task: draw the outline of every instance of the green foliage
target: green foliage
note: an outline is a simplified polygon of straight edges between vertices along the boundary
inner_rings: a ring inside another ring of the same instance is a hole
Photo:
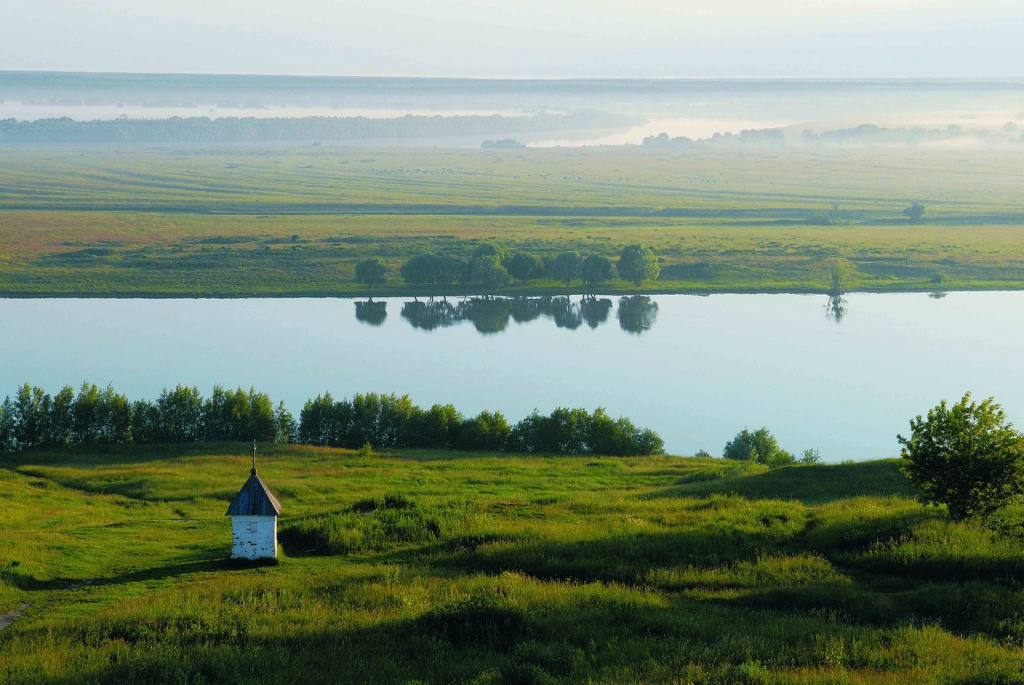
[[[355,280],[360,283],[369,287],[377,286],[385,284],[387,280],[388,270],[386,262],[381,257],[377,257],[359,261],[355,267]]]
[[[454,444],[455,449],[470,451],[489,451],[494,452],[507,450],[511,429],[503,415],[499,412],[483,411],[474,418],[461,423],[455,435]]]
[[[410,500],[402,495],[388,495],[381,499],[366,499],[355,502],[349,511],[323,516],[316,516],[300,519],[281,528],[279,540],[292,553],[350,554],[359,552],[387,550],[398,546],[435,540],[441,536],[441,524],[438,519],[422,511]]]
[[[559,253],[555,258],[550,267],[550,271],[551,275],[555,280],[564,282],[567,287],[572,281],[579,277],[583,264],[583,260],[577,252],[572,251]]]
[[[638,287],[648,280],[658,280],[660,272],[659,260],[651,247],[644,247],[638,244],[633,244],[624,248],[618,260],[617,267],[619,273],[624,280],[631,281]]]
[[[431,449],[451,449],[459,437],[460,430],[464,423],[464,416],[451,404],[445,405],[435,404],[429,410],[418,412],[414,415],[412,433],[419,436],[420,446]]]
[[[826,226],[834,226],[839,225],[842,221],[840,207],[838,203],[832,203],[829,210],[818,211],[813,213],[807,222],[813,225]]]
[[[803,464],[817,464],[821,462],[821,458],[819,450],[816,448],[810,448],[803,451],[798,461]]]
[[[539,257],[535,255],[526,253],[517,253],[505,260],[504,265],[511,277],[525,284],[534,279],[542,277],[545,272],[545,268],[543,260]]]
[[[910,222],[915,223],[920,221],[924,217],[926,210],[924,206],[918,202],[915,202],[902,211],[902,214],[907,217]]]
[[[945,504],[952,520],[958,521],[977,516],[987,516],[1006,506],[1024,492],[1024,436],[1012,428],[1001,408],[990,398],[978,403],[972,402],[969,393],[951,407],[944,401],[929,411],[926,418],[919,416],[910,421],[911,433],[909,438],[897,436],[902,445],[903,471],[919,490],[921,501],[930,504]]]
[[[308,444],[347,447],[353,450],[366,441],[387,449],[402,447],[433,448],[451,448],[469,451],[514,451],[550,454],[574,454],[633,455],[662,453],[665,444],[653,430],[636,428],[626,417],[613,420],[600,407],[593,415],[582,409],[556,409],[547,417],[535,412],[512,427],[501,413],[485,411],[467,420],[452,405],[435,405],[427,410],[414,406],[407,396],[369,394],[356,396],[353,401],[337,401],[328,393],[307,402],[301,413],[297,434],[298,441]]]
[[[512,279],[502,263],[500,255],[496,254],[478,254],[469,261],[461,281],[465,284],[482,288],[486,291],[499,289],[509,284]]]
[[[663,453],[664,445],[660,437],[650,429],[639,429],[626,418],[611,419],[601,407],[592,414],[583,409],[558,408],[548,416],[542,416],[536,411],[515,425],[509,437],[511,449],[520,452],[550,454],[605,454],[622,456]]]
[[[196,386],[186,387],[179,385],[173,391],[163,390],[156,403],[159,420],[157,431],[162,442],[196,442],[203,438],[203,400]]]
[[[613,266],[611,261],[606,257],[598,255],[590,255],[584,259],[581,269],[581,278],[584,284],[590,288],[604,283],[610,280],[613,275]]]
[[[772,467],[790,464],[796,461],[792,454],[780,448],[776,439],[767,428],[763,427],[752,432],[745,428],[726,444],[723,450],[723,458],[742,461],[749,461],[764,464]]]
[[[467,266],[459,260],[444,254],[437,254],[428,253],[415,255],[402,265],[400,272],[406,283],[413,285],[446,286],[456,282],[463,276]]]
[[[856,273],[856,266],[847,260],[839,258],[830,260],[828,264],[830,280],[829,295],[836,298],[844,294]]]
[[[191,443],[206,440],[257,440],[263,442],[287,442],[295,439],[296,427],[294,419],[282,402],[275,409],[268,396],[253,389],[231,391],[215,386],[209,399],[204,399],[196,387],[177,386],[173,391],[164,390],[155,402],[144,400],[130,401],[111,387],[101,389],[94,384],[84,383],[77,394],[67,385],[52,397],[42,389],[26,384],[19,388],[13,400],[8,397],[0,409],[0,452],[11,452],[34,448],[76,445],[111,445],[131,443]]]

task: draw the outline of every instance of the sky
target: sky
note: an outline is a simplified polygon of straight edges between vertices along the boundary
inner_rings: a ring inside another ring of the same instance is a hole
[[[1020,0],[67,0],[1,0],[0,5],[0,70],[27,70],[395,76],[436,76],[553,78],[588,77],[1024,77],[1024,3]]]

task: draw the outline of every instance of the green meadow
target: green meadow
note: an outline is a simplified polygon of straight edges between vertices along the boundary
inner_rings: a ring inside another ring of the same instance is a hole
[[[262,148],[6,147],[0,154],[0,292],[6,296],[347,296],[424,294],[402,283],[397,268],[411,256],[432,250],[464,258],[483,240],[543,256],[569,250],[615,257],[626,244],[652,245],[662,261],[661,279],[643,286],[648,292],[825,292],[834,260],[847,260],[843,289],[877,291],[1024,287],[1024,166],[1016,147],[891,147],[766,149],[739,145],[695,150],[661,150],[636,147],[557,148],[509,150],[293,147]],[[369,257],[383,257],[391,272],[389,283],[371,292],[354,281],[354,264]],[[563,294],[565,285],[541,279],[501,290],[510,294]],[[627,293],[636,288],[617,278],[600,287],[599,293]],[[912,224],[902,211],[916,201],[926,206],[924,218]],[[470,287],[454,285],[447,294],[468,293]]]
[[[229,564],[230,522],[223,512],[249,472],[246,444],[213,443],[24,452],[0,461],[0,614],[30,603],[0,635],[0,683],[921,683],[1024,683],[1024,554],[1014,509],[994,529],[949,522],[943,510],[917,504],[894,460],[778,468],[706,458],[652,457],[618,458],[516,456],[410,451],[383,454],[294,446],[261,448],[260,474],[282,502],[280,562],[270,565]]]

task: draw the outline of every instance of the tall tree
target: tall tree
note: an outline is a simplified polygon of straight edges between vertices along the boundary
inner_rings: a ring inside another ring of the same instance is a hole
[[[583,260],[577,252],[572,251],[560,253],[551,265],[552,277],[565,283],[567,287],[570,285],[571,281],[578,277],[583,264]]]
[[[400,268],[400,272],[406,283],[414,285],[449,285],[455,282],[462,276],[466,266],[461,260],[442,254],[424,253],[411,258]]]
[[[926,211],[925,207],[920,202],[915,202],[901,212],[906,216],[911,223],[916,223],[922,219]]]
[[[657,257],[651,247],[644,247],[638,244],[632,244],[623,249],[618,262],[617,267],[622,278],[631,281],[638,287],[648,280],[656,280],[660,274],[660,268]]]
[[[591,288],[601,284],[611,279],[613,272],[613,266],[610,260],[604,256],[596,255],[590,255],[583,261],[581,271],[581,277],[584,284]]]
[[[386,264],[382,258],[377,257],[360,261],[356,264],[355,271],[355,277],[356,281],[365,285],[371,289],[376,286],[383,285],[387,280],[388,269]]]
[[[530,280],[541,276],[544,272],[544,264],[542,259],[535,255],[524,253],[517,253],[505,260],[504,265],[510,276],[524,284]]]
[[[486,251],[481,249],[492,244],[486,244],[477,250],[467,266],[463,279],[464,283],[482,287],[489,290],[499,288],[508,284],[510,280],[510,275],[502,263],[499,254],[490,254]]]

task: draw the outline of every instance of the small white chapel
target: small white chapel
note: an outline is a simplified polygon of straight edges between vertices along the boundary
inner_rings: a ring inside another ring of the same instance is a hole
[[[253,447],[253,463],[249,478],[231,503],[225,515],[232,516],[232,559],[272,559],[277,557],[277,518],[281,511],[281,504],[257,475],[256,462],[256,444],[254,440]]]

